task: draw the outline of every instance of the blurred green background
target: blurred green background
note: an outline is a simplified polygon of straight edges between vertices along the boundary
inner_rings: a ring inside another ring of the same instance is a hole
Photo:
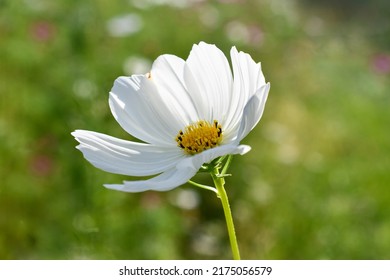
[[[252,146],[250,154],[235,157],[227,183],[242,257],[246,259],[390,259],[390,136],[390,1],[357,1],[227,0],[223,1],[181,0],[129,0],[123,1],[93,0],[0,0],[0,259],[230,259],[231,255],[221,204],[213,193],[187,185],[166,193],[150,192],[131,194],[105,190],[103,183],[117,183],[130,178],[103,172],[90,165],[74,147],[77,143],[70,134],[74,129],[88,129],[131,140],[115,121],[108,108],[108,93],[116,76],[147,72],[153,60],[160,54],[171,53],[186,58],[193,44],[201,40],[218,45],[228,56],[231,45],[251,54],[255,61],[261,61],[266,80],[271,82],[271,90],[263,119],[243,142]],[[195,180],[211,184],[210,178],[201,175]]]

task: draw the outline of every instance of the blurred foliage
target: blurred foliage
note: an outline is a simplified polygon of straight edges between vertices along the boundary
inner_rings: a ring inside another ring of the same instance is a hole
[[[118,182],[128,178],[103,172],[90,165],[74,147],[76,143],[69,133],[76,129],[89,129],[131,140],[116,122],[108,109],[108,93],[116,76],[145,72],[158,54],[171,53],[186,58],[193,44],[201,40],[217,44],[227,55],[232,44],[251,55],[257,61],[261,61],[266,78],[271,84],[271,92],[262,121],[243,142],[252,146],[252,151],[243,157],[235,156],[227,184],[242,256],[246,259],[390,259],[390,142],[388,130],[390,119],[390,65],[389,6],[386,1],[338,1],[238,0],[202,1],[168,0],[98,1],[0,0],[0,259],[227,259],[231,257],[221,205],[212,193],[186,185],[166,193],[150,192],[130,194],[106,190],[101,184]],[[197,181],[211,184],[210,177],[198,176]]]
[[[347,35],[349,28],[354,29],[358,26],[359,31],[365,35],[366,39],[378,45],[382,48],[390,52],[389,36],[390,38],[390,2],[386,0],[377,0],[373,1],[365,0],[318,0],[314,1],[306,0],[301,0],[300,2],[304,3],[305,8],[309,8],[307,12],[316,13],[320,11],[321,14],[326,14],[328,21],[332,21],[342,29],[337,29],[337,33]]]

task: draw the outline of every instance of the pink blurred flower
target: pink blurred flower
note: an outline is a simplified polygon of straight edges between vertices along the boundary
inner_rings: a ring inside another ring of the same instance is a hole
[[[33,23],[30,28],[30,32],[32,36],[36,41],[45,42],[46,42],[50,40],[54,37],[55,31],[55,27],[52,23],[45,21],[40,21]]]
[[[382,74],[386,74],[390,73],[390,56],[389,54],[381,53],[382,54],[378,54],[373,57],[371,62],[373,70],[378,73]]]
[[[52,173],[53,167],[53,162],[52,158],[46,155],[34,155],[31,160],[30,165],[31,172],[36,176],[45,177],[49,175]]]

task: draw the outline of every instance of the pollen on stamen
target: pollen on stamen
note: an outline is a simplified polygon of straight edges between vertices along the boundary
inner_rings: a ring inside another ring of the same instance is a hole
[[[180,130],[175,139],[179,147],[189,154],[193,155],[199,153],[203,151],[217,146],[221,143],[222,139],[222,126],[215,119],[212,124],[207,121],[202,120],[195,123],[193,123],[184,128],[184,131]]]

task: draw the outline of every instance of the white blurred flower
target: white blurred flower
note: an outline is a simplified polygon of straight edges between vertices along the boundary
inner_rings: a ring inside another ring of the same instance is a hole
[[[250,34],[248,28],[241,22],[237,21],[233,21],[228,23],[225,29],[226,34],[229,39],[233,42],[237,42],[248,43],[250,39]]]
[[[246,25],[243,23],[239,21],[231,21],[226,25],[225,30],[226,36],[233,42],[238,43],[242,43],[255,46],[258,46],[263,43],[264,39],[264,35],[261,29],[258,25]]]
[[[177,192],[172,192],[175,194],[171,198],[172,203],[178,207],[182,208],[180,209],[190,210],[194,209],[198,206],[200,202],[200,198],[197,192],[191,189],[182,189]]]
[[[131,56],[126,59],[123,66],[124,74],[129,75],[133,73],[144,73],[148,72],[151,66],[151,62],[149,59],[139,56]]]
[[[218,26],[220,19],[220,12],[218,9],[211,5],[204,5],[198,9],[199,17],[200,21],[206,26],[209,28],[213,28],[213,29]]]
[[[78,79],[80,80],[76,80],[73,85],[73,90],[76,95],[81,98],[86,99],[90,99],[94,97],[96,95],[97,89],[96,85],[91,81],[87,79]]]
[[[153,6],[166,5],[176,8],[186,8],[191,7],[191,6],[204,1],[205,0],[133,0],[132,3],[135,7],[143,9],[146,9]]]
[[[144,142],[144,143],[123,140],[93,131],[77,130],[71,134],[81,143],[77,147],[94,166],[108,172],[132,176],[156,176],[150,179],[135,181],[124,181],[123,184],[104,185],[108,188],[129,192],[139,192],[149,190],[166,191],[184,184],[194,176],[202,165],[222,156],[230,154],[245,154],[251,149],[248,145],[240,145],[241,140],[251,131],[261,118],[269,91],[270,85],[266,83],[259,63],[256,64],[248,54],[239,51],[234,47],[230,51],[233,73],[225,56],[216,46],[202,42],[193,46],[187,61],[173,55],[162,55],[155,60],[149,73],[145,75],[134,75],[130,77],[119,77],[115,82],[109,97],[109,105],[115,118],[125,131]]]
[[[141,17],[136,14],[125,14],[127,15],[118,16],[113,18],[109,20],[108,21],[106,25],[107,30],[111,36],[116,37],[123,37],[131,35],[141,30],[143,26],[143,22]]]

